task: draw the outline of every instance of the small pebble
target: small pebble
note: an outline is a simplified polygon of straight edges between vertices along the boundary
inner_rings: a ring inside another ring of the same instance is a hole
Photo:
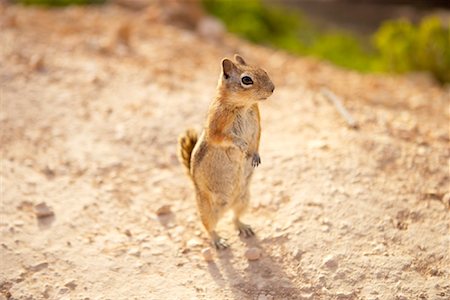
[[[29,270],[33,272],[38,272],[42,270],[47,268],[49,264],[46,262],[42,262],[40,263],[29,267]]]
[[[169,205],[163,205],[157,209],[156,213],[159,217],[161,215],[170,214],[171,212],[171,206]]]
[[[328,147],[328,145],[326,141],[322,140],[313,140],[308,143],[308,146],[313,149],[327,149]]]
[[[167,245],[169,241],[167,237],[163,235],[159,236],[158,236],[153,239],[153,241],[154,241],[156,245],[161,246]]]
[[[337,268],[338,264],[337,259],[332,255],[328,255],[324,258],[323,262],[323,266],[327,267],[328,268],[333,269]]]
[[[248,260],[252,261],[257,260],[260,258],[261,254],[261,250],[258,248],[254,247],[249,249],[245,252],[245,256]]]
[[[342,300],[346,299],[350,299],[353,298],[353,293],[351,292],[347,292],[341,291],[336,294],[336,298],[338,299],[342,299]]]
[[[386,247],[382,244],[377,244],[373,249],[376,254],[381,254],[385,253],[386,249]]]
[[[65,287],[69,288],[70,290],[74,290],[77,286],[76,282],[74,281],[76,280],[72,280],[65,284]]]
[[[209,248],[206,248],[202,249],[201,253],[202,253],[204,259],[208,262],[213,261],[213,254],[211,248],[207,247]]]
[[[309,300],[315,299],[314,298],[314,293],[303,293],[301,294],[300,295],[300,299]]]
[[[42,55],[34,54],[30,59],[29,64],[30,68],[34,71],[41,71],[44,67],[44,59]]]
[[[140,252],[138,248],[130,248],[127,253],[129,255],[130,255],[134,256],[139,257],[141,253]]]
[[[401,294],[397,294],[396,296],[396,300],[408,300],[408,299],[405,295],[400,293]]]
[[[305,252],[299,249],[294,249],[296,250],[293,250],[291,254],[292,254],[292,255],[295,259],[300,260],[302,256]]]
[[[330,231],[330,227],[327,225],[323,225],[320,227],[322,232],[329,232]]]
[[[202,245],[202,241],[196,238],[191,238],[193,239],[188,240],[186,244],[187,247],[192,248]]]
[[[44,218],[49,217],[54,215],[54,213],[51,209],[50,206],[49,208],[45,202],[38,203],[40,204],[35,205],[34,210],[37,218]]]

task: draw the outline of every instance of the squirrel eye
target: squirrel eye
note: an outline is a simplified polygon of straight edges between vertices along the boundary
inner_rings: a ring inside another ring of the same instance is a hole
[[[253,80],[248,76],[243,76],[241,80],[244,85],[249,85],[253,84]]]

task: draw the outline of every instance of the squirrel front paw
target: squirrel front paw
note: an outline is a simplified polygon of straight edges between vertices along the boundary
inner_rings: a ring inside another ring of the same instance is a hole
[[[254,153],[252,157],[252,166],[255,167],[259,166],[261,163],[261,159],[258,153]]]

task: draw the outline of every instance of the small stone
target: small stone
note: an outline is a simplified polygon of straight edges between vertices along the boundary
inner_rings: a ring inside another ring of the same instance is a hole
[[[192,248],[202,245],[202,241],[200,239],[196,238],[191,238],[193,239],[188,240],[186,244],[188,248]]]
[[[323,274],[319,274],[318,279],[319,283],[322,285],[324,285],[326,282],[326,276]]]
[[[345,221],[341,223],[339,227],[339,229],[343,230],[347,230],[350,229],[351,225],[350,227],[350,223],[349,223]]]
[[[344,279],[346,276],[346,272],[342,271],[338,271],[333,277],[334,280],[340,279]]]
[[[159,236],[158,236],[153,239],[153,241],[154,241],[156,245],[161,246],[167,245],[169,241],[167,237],[163,235]]]
[[[292,251],[292,255],[295,259],[300,260],[302,256],[305,252],[303,250],[299,249],[296,249]]]
[[[322,225],[332,226],[332,225],[331,221],[327,218],[321,218],[320,221]]]
[[[156,213],[158,216],[163,215],[170,214],[171,212],[171,206],[169,205],[163,205],[157,209]]]
[[[201,252],[203,257],[207,262],[213,261],[213,254],[211,248],[208,247],[208,248],[201,249],[203,250]]]
[[[336,294],[336,298],[338,299],[342,299],[342,300],[346,299],[350,299],[353,298],[353,292],[345,292],[341,291]]]
[[[49,208],[45,202],[42,202],[34,206],[35,213],[38,219],[39,218],[44,218],[49,217],[54,215],[54,213],[51,209],[50,206]]]
[[[427,147],[423,146],[419,146],[417,150],[417,154],[420,155],[425,155],[427,151]]]
[[[300,293],[300,298],[298,299],[305,300],[310,300],[314,299],[314,293],[302,293],[301,295]]]
[[[326,141],[320,140],[313,140],[308,143],[308,146],[313,149],[327,149],[328,147],[328,143],[327,145]]]
[[[122,124],[117,124],[115,128],[114,136],[115,140],[119,141],[124,140],[124,139],[126,136],[126,130],[124,125]]]
[[[261,250],[259,248],[253,247],[252,247],[245,252],[245,256],[248,260],[252,261],[257,260],[260,258],[261,254]]]
[[[29,64],[30,68],[34,71],[39,71],[43,70],[44,66],[44,59],[42,55],[36,54],[30,58]]]
[[[320,227],[322,232],[329,232],[330,231],[330,227],[327,225],[323,225]]]
[[[153,247],[150,251],[151,254],[155,256],[163,255],[164,254],[163,250],[154,248]]]
[[[382,271],[377,271],[375,275],[377,279],[387,278],[385,277],[387,277],[385,273]]]
[[[140,252],[138,248],[134,247],[135,248],[130,248],[127,252],[128,255],[130,255],[134,256],[139,257],[141,253]]]
[[[77,286],[76,282],[74,281],[76,280],[73,280],[65,284],[65,287],[67,287],[71,290],[74,290]]]
[[[324,266],[330,269],[336,269],[338,267],[338,263],[337,258],[332,255],[328,255],[324,258],[323,262],[323,266]]]
[[[386,247],[382,244],[377,244],[373,249],[376,254],[381,254],[385,253],[386,249]]]
[[[17,220],[12,224],[16,227],[23,227],[25,223],[24,222],[20,220]]]
[[[408,300],[408,299],[405,295],[400,293],[401,294],[397,294],[396,296],[396,300]]]
[[[36,265],[30,267],[29,270],[33,272],[38,272],[48,267],[48,263],[47,262],[44,262],[40,263]]]

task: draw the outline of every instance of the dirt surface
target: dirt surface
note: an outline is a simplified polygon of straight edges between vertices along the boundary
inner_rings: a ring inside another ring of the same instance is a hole
[[[439,86],[423,75],[396,76],[360,74],[335,68],[327,64],[252,45],[228,35],[222,38],[200,37],[196,32],[170,26],[152,17],[151,10],[131,11],[111,6],[49,10],[2,6],[0,10],[1,154],[1,194],[0,299],[409,299],[450,300],[449,121],[449,90]],[[201,128],[209,102],[215,91],[221,58],[239,52],[248,62],[265,67],[276,86],[275,94],[261,105],[263,132],[261,146],[262,165],[256,170],[252,187],[252,206],[244,220],[256,229],[257,237],[246,240],[238,237],[227,216],[219,225],[218,231],[231,243],[231,249],[219,253],[212,251],[213,261],[207,263],[201,251],[209,245],[196,213],[193,188],[176,157],[176,137],[187,127]],[[335,109],[319,92],[325,86],[339,96],[359,124],[359,129],[349,129]],[[262,257],[253,261],[246,259],[245,252],[251,247],[260,248]]]

